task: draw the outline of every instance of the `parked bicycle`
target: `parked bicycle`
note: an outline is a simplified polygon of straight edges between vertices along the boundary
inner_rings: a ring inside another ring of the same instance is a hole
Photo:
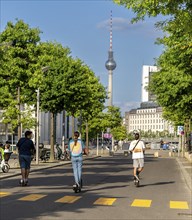
[[[57,155],[57,159],[60,160],[70,160],[71,159],[70,154],[68,147],[68,145],[65,145],[65,148],[63,153],[61,148],[57,143],[56,145]]]

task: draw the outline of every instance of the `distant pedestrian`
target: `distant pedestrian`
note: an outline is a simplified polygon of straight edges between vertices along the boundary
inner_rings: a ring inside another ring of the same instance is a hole
[[[85,147],[83,141],[79,138],[80,134],[77,130],[75,133],[74,131],[74,136],[69,142],[69,149],[70,151],[72,164],[74,177],[75,182],[73,186],[73,188],[81,189],[82,185],[82,170],[83,158],[83,154]]]
[[[118,143],[118,145],[121,151],[123,148],[124,140],[123,142],[122,138]]]
[[[11,152],[9,151],[10,145],[9,141],[6,141],[5,146],[5,151],[4,149],[5,154],[7,152]]]
[[[26,131],[25,133],[25,137],[21,138],[18,142],[17,144],[19,155],[19,161],[21,170],[22,180],[21,178],[20,183],[22,186],[26,186],[28,183],[28,178],[30,170],[31,160],[33,153],[34,155],[35,149],[34,144],[32,140],[33,135],[32,131]]]
[[[5,163],[4,156],[4,147],[2,143],[0,141],[0,158],[1,164],[0,165],[1,169],[2,169]]]
[[[143,171],[144,167],[144,160],[145,146],[144,142],[140,140],[140,136],[139,133],[136,133],[135,136],[135,140],[130,143],[130,145],[129,149],[132,153],[133,164],[134,170],[133,175],[134,173],[134,181],[139,181],[139,174]]]

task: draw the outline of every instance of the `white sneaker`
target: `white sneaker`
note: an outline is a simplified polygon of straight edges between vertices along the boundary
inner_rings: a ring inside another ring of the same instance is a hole
[[[137,181],[140,181],[139,177],[137,175],[133,176],[135,177]]]

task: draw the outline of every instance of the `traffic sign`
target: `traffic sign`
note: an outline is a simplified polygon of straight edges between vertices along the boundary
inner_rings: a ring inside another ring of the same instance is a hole
[[[177,135],[184,135],[184,126],[178,126],[177,129]]]

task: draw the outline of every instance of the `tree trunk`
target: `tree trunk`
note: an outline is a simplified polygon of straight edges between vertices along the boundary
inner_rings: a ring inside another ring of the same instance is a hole
[[[65,119],[66,115],[65,114],[65,110],[63,110],[63,120],[62,127],[63,125],[62,132],[62,150],[64,153],[65,147]]]
[[[18,118],[18,141],[21,137],[21,118],[20,109],[21,111],[20,106],[20,87],[18,87],[18,91],[16,92],[18,92],[17,97],[18,95],[17,99],[18,103],[18,111],[19,109]]]
[[[72,137],[75,131],[75,119],[73,115],[71,120],[72,132]]]
[[[89,139],[88,126],[88,121],[86,121],[86,148],[90,147],[89,146]]]
[[[54,157],[54,139],[55,141],[54,134],[55,134],[54,129],[54,117],[55,117],[54,113],[51,113],[51,117],[50,121],[51,119],[50,128],[50,146],[51,144],[50,149],[50,162],[53,162],[55,158]]]

